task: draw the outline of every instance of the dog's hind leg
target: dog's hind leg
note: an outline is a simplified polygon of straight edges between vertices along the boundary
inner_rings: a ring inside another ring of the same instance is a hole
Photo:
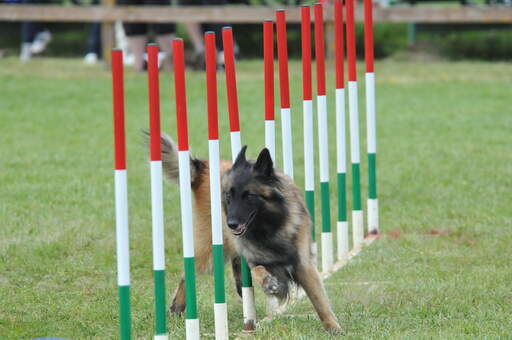
[[[299,264],[297,271],[297,278],[298,282],[304,289],[312,303],[318,315],[326,330],[331,333],[341,333],[342,329],[338,323],[337,319],[332,310],[323,284],[322,280],[317,270],[312,261],[307,264]]]
[[[171,313],[177,315],[181,315],[184,313],[186,304],[185,295],[185,282],[183,277],[182,277],[178,286],[176,290],[175,295],[170,308]]]

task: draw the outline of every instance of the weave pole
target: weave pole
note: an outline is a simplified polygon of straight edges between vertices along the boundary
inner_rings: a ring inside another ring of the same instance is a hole
[[[265,145],[267,149],[269,149],[272,159],[275,163],[275,122],[274,99],[274,39],[273,20],[265,20],[263,24],[264,52],[264,66],[265,110]]]
[[[313,111],[312,94],[311,39],[311,15],[309,6],[303,5],[301,8],[301,37],[302,59],[303,95],[303,122],[304,144],[304,158],[305,180],[305,197],[307,206],[311,217],[312,225],[312,250],[316,262],[317,258],[317,250],[315,224],[315,203],[314,156],[314,134]]]
[[[178,146],[179,178],[182,230],[184,261],[185,289],[186,297],[186,340],[200,339],[199,322],[197,312],[194,247],[194,241],[192,211],[190,167],[190,159],[188,143],[187,111],[186,104],[185,68],[184,63],[184,47],[183,40],[179,39],[173,39],[173,55],[177,126]]]
[[[163,180],[162,169],[161,146],[160,111],[158,57],[159,45],[151,44],[147,46],[148,64],[149,117],[150,125],[150,157],[151,191],[152,219],[153,272],[154,278],[155,322],[155,340],[168,340],[166,322],[166,308],[165,267],[164,228],[163,201]]]
[[[278,54],[279,74],[280,101],[281,113],[282,149],[283,147],[283,160],[284,164],[283,169],[285,174],[286,174],[292,179],[294,178],[293,167],[292,131],[291,124],[290,96],[289,91],[288,57],[287,46],[286,19],[284,10],[276,10],[276,17],[277,43]]]
[[[215,298],[214,307],[215,339],[227,340],[229,338],[227,306],[226,302],[224,280],[224,256],[221,199],[219,137],[218,132],[217,80],[216,75],[217,64],[216,61],[217,56],[215,36],[215,32],[207,32],[204,34],[205,48],[206,76],[207,90],[208,124],[209,169],[210,185],[211,216],[212,234],[212,243],[214,282],[214,294]]]
[[[230,126],[231,147],[232,161],[234,162],[241,148],[241,140],[239,120],[238,104],[236,82],[235,64],[233,48],[234,45],[232,31],[231,27],[223,27],[222,32],[224,55],[226,83],[227,88],[228,106]],[[250,332],[255,330],[256,324],[256,313],[254,296],[254,292],[250,270],[245,259],[241,256],[242,288],[243,314],[244,318],[244,331]]]
[[[120,340],[126,340],[131,339],[131,319],[130,296],[130,274],[129,251],[128,210],[127,185],[126,150],[124,116],[124,96],[123,55],[121,50],[113,49],[112,55],[113,104],[115,167],[114,173],[115,179],[115,204],[116,226],[116,246],[118,290],[119,300]]]
[[[325,76],[325,49],[324,34],[323,7],[321,3],[315,3],[314,8],[315,49],[316,59],[317,83],[317,96],[318,128],[320,171],[321,204],[322,218],[322,272],[327,272],[332,268],[333,262],[333,243],[330,220],[330,205],[329,182],[329,163],[327,106]]]
[[[336,88],[335,92],[336,98],[336,133],[337,155],[337,170],[338,192],[338,210],[337,233],[337,257],[338,261],[347,258],[349,249],[346,195],[346,128],[344,76],[344,57],[343,14],[343,4],[341,0],[334,0],[335,58],[336,82]]]
[[[363,220],[363,213],[361,205],[360,174],[360,160],[359,127],[358,94],[356,72],[356,48],[355,35],[354,12],[354,0],[346,0],[346,37],[348,60],[349,113],[350,123],[350,138],[352,170],[352,206],[353,244],[354,248],[362,246],[364,237]]]
[[[374,63],[373,19],[372,14],[372,0],[364,0],[364,21],[365,43],[365,55],[366,71],[365,75],[366,95],[367,137],[368,167],[368,181],[369,187],[368,198],[368,233],[378,233],[379,229],[379,220],[376,175],[376,124],[375,101],[375,86]]]

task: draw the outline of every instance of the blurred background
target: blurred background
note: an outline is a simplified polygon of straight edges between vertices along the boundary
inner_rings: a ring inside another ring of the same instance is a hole
[[[380,0],[374,1],[375,11],[375,58],[397,57],[402,58],[437,58],[455,60],[465,59],[484,60],[510,60],[512,56],[512,0]],[[91,22],[91,13],[100,18],[104,7],[113,6],[115,0],[103,0],[102,7],[98,0],[1,0],[0,5],[15,5],[20,7],[4,6],[0,8],[0,57],[18,55],[25,61],[38,56],[67,57],[84,58],[84,63],[94,63],[102,57],[101,42],[116,36],[109,44],[123,48],[127,52],[138,47],[131,46],[126,36],[127,25],[140,25],[140,23],[126,23],[122,26],[123,19],[112,22]],[[198,10],[205,9],[200,16],[203,21],[194,21],[194,12],[190,12],[190,17],[180,19],[176,26],[170,29],[174,33],[185,38],[196,54],[200,55],[201,30],[216,29],[224,24],[234,25],[236,33],[245,38],[238,40],[239,56],[243,58],[261,58],[262,31],[259,22],[264,11],[255,11],[263,6],[282,7],[313,3],[315,1],[243,0],[232,1],[182,0],[117,0],[117,5],[153,5],[166,6],[170,10],[185,6],[193,6]],[[298,24],[289,23],[289,47],[291,57],[299,57],[300,47]],[[217,21],[210,26],[205,18],[217,18],[218,14],[208,6],[227,6],[231,9],[222,24]],[[149,42],[159,34],[157,25],[165,25],[159,17],[160,22],[147,31]],[[358,46],[362,46],[363,32],[361,23],[357,26]],[[256,14],[251,18],[236,14],[251,11]],[[116,16],[120,19],[129,12],[117,12]],[[39,17],[45,21],[23,21]],[[95,12],[82,12],[85,7]],[[101,26],[111,31],[102,33]],[[128,33],[133,35],[133,29],[128,28]],[[202,59],[192,54],[191,59]],[[127,63],[133,63],[133,59],[128,58]],[[356,10],[362,10],[361,2]],[[131,11],[130,18],[137,17]],[[327,21],[333,16],[326,15]],[[359,47],[358,52],[362,53],[363,49]],[[144,11],[143,6],[136,7]],[[174,21],[166,25],[174,25]]]

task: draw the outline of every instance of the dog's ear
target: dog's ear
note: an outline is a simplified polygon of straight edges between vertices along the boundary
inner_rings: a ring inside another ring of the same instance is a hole
[[[245,155],[247,147],[247,145],[244,145],[239,152],[235,161],[233,165],[233,168],[237,167],[246,163],[247,163],[246,157]]]
[[[269,176],[273,175],[274,171],[273,170],[273,163],[269,150],[265,147],[260,153],[254,165],[254,171],[255,171],[264,176],[269,177]]]

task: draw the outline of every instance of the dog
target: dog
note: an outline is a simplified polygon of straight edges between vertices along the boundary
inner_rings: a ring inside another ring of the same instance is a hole
[[[246,145],[239,152],[234,164],[224,160],[220,161],[223,218],[223,236],[225,261],[231,261],[237,292],[241,297],[241,280],[240,255],[248,261],[253,279],[262,288],[266,295],[276,297],[281,301],[288,298],[291,285],[297,285],[303,288],[311,301],[325,329],[332,333],[340,333],[341,329],[331,307],[321,278],[317,270],[311,248],[311,220],[300,190],[288,176],[275,169],[268,149],[263,149],[255,162],[246,160]],[[191,185],[193,196],[193,211],[196,270],[199,275],[212,270],[212,246],[209,170],[207,161],[190,157]],[[161,140],[163,169],[166,177],[175,183],[179,181],[178,156],[177,147],[171,138],[162,133]],[[185,285],[183,275],[171,305],[171,313],[182,314],[185,309]]]

